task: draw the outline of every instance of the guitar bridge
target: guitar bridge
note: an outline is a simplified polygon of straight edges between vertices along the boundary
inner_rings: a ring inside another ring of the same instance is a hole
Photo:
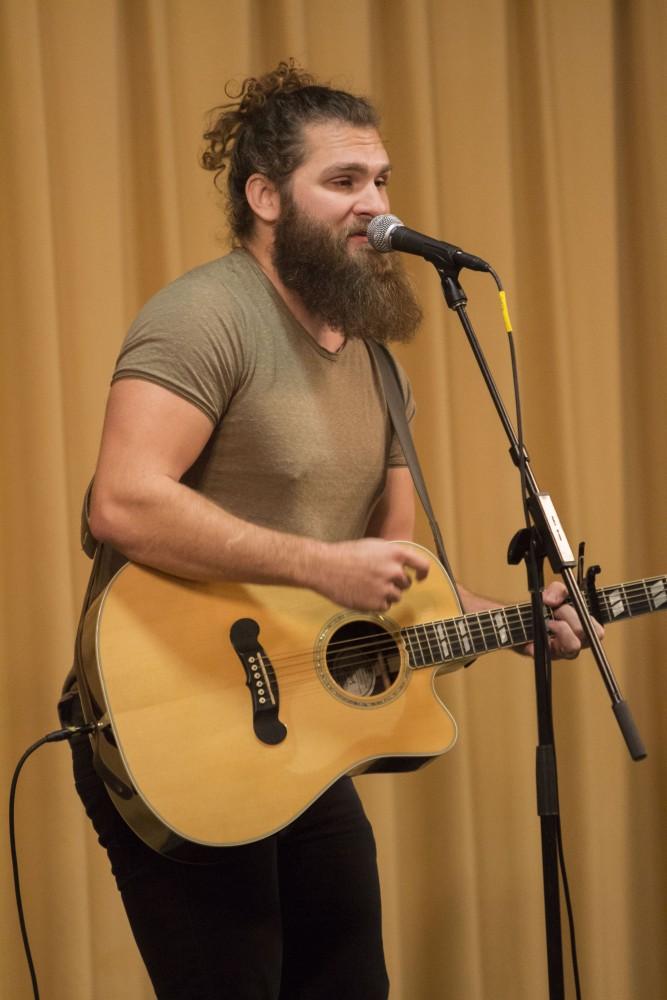
[[[236,621],[230,628],[230,640],[242,664],[246,674],[246,685],[250,692],[252,700],[254,733],[261,742],[271,745],[275,745],[283,741],[287,734],[287,727],[279,720],[279,689],[274,669],[268,656],[259,642],[259,626],[255,620],[244,618]]]

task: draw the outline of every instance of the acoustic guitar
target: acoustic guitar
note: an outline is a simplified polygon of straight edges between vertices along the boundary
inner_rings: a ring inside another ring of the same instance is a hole
[[[365,614],[347,610],[308,590],[285,586],[187,582],[129,562],[118,572],[87,612],[82,635],[82,699],[87,722],[97,723],[92,739],[96,766],[122,816],[143,840],[160,852],[186,860],[203,860],[220,847],[250,843],[285,827],[342,775],[381,770],[412,770],[448,751],[456,741],[456,723],[436,692],[435,677],[492,650],[524,644],[533,637],[530,603],[463,615],[451,582],[435,556],[415,545],[432,560],[428,579],[411,587],[388,614]],[[667,576],[660,576],[597,590],[597,613],[604,624],[667,608]]]

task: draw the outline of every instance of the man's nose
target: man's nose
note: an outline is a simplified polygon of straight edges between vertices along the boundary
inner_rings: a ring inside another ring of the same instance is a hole
[[[366,215],[372,218],[377,215],[382,214],[388,211],[388,199],[385,187],[379,187],[375,183],[365,186],[355,206],[355,212],[359,215]]]

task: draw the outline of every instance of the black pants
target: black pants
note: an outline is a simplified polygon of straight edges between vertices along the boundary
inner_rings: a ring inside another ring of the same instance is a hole
[[[385,1000],[389,992],[381,939],[380,900],[373,834],[350,778],[340,780],[287,829],[254,844],[223,849],[219,863],[192,866],[165,858],[145,845],[121,819],[93,768],[90,745],[86,739],[73,746],[76,787],[101,842],[107,852],[139,948],[159,1000]]]

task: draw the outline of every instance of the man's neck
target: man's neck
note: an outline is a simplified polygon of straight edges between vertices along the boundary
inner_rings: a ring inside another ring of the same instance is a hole
[[[285,286],[281,280],[274,266],[270,249],[264,242],[258,239],[248,239],[243,245],[245,250],[253,256],[263,271],[274,286],[290,311],[298,322],[319,345],[329,352],[334,353],[341,349],[345,341],[345,335],[339,330],[334,329],[307,310],[298,294]]]

